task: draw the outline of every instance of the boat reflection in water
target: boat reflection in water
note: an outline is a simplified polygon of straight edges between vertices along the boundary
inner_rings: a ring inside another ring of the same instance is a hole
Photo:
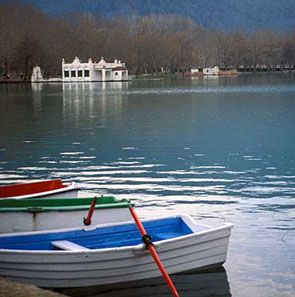
[[[222,266],[200,271],[195,271],[172,275],[170,275],[181,297],[229,297],[231,296],[229,283],[227,277],[226,271]],[[161,277],[148,280],[101,286],[95,286],[83,288],[77,288],[58,290],[59,292],[72,297],[142,297],[146,296],[160,297],[171,296],[169,289],[163,279]]]

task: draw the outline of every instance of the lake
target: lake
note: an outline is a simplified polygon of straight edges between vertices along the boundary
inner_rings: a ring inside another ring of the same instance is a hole
[[[168,81],[159,80],[105,83],[47,84],[0,84],[0,185],[31,180],[55,178],[82,183],[85,189],[101,193],[110,193],[118,197],[135,199],[139,215],[147,217],[186,212],[202,223],[215,225],[225,222],[234,223],[227,261],[223,267],[204,272],[172,276],[182,296],[225,296],[244,297],[253,296],[268,297],[273,296],[290,297],[295,295],[295,90],[295,76],[283,75],[246,75],[235,77],[214,77]],[[92,288],[91,293],[68,289],[67,294],[77,296],[169,296],[169,291],[160,279],[133,283],[123,287],[101,288]]]

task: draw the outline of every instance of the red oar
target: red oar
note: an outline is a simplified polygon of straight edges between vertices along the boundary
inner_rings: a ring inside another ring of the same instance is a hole
[[[152,243],[151,238],[147,235],[146,231],[133,208],[129,207],[130,212],[139,230],[143,240],[147,247],[150,253],[158,267],[162,274],[162,275],[169,287],[173,296],[175,297],[179,297],[179,295],[172,281],[164,267]]]
[[[91,223],[91,219],[95,208],[96,202],[96,198],[98,197],[94,197],[92,201],[91,202],[89,210],[86,218],[84,217],[83,219],[84,225],[90,225]]]

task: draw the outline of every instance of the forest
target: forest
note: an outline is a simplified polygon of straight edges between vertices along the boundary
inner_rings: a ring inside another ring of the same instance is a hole
[[[295,65],[295,31],[282,33],[267,30],[248,32],[241,30],[228,32],[203,27],[190,18],[179,17],[175,15],[157,14],[141,16],[134,12],[125,16],[107,17],[100,16],[87,12],[71,13],[55,16],[46,14],[34,6],[17,2],[10,4],[0,4],[0,72],[1,80],[10,80],[15,79],[30,80],[32,68],[37,65],[41,66],[45,77],[56,77],[61,76],[61,61],[63,57],[66,62],[71,62],[76,56],[84,62],[90,57],[99,62],[101,55],[108,61],[112,61],[116,58],[124,62],[131,74],[156,73],[162,70],[168,73],[184,73],[193,67],[203,68],[217,65],[223,70],[234,69],[241,71],[258,71],[291,70]]]

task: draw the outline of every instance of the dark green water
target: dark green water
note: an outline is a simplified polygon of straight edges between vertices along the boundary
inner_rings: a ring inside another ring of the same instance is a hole
[[[85,189],[100,192],[106,192],[136,200],[138,211],[143,217],[184,212],[205,223],[216,225],[228,220],[235,224],[230,244],[228,258],[223,270],[175,277],[181,296],[262,296],[294,296],[295,292],[295,138],[295,78],[287,75],[275,76],[247,76],[164,82],[160,81],[95,84],[14,84],[0,85],[0,184],[5,184],[35,179],[55,178],[82,183]],[[153,287],[150,282],[136,283],[126,287],[92,291],[90,296],[122,296],[168,296],[168,292],[161,282],[157,281]],[[75,292],[80,296],[84,296],[82,292]]]

